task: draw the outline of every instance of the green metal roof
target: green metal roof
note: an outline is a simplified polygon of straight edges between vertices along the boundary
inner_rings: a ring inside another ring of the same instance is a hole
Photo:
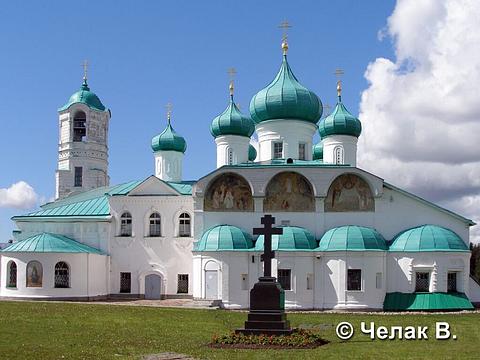
[[[294,226],[282,226],[283,231],[283,235],[272,235],[272,250],[277,251],[295,251],[304,250],[309,251],[314,249],[317,247],[317,243],[313,235],[307,230],[303,228]],[[264,236],[260,235],[256,241],[255,246],[255,251],[264,251]]]
[[[247,232],[235,226],[229,225],[217,225],[205,231],[199,241],[195,243],[193,251],[230,251],[251,249],[253,246],[252,238]]]
[[[257,123],[268,120],[279,119],[294,119],[307,121],[316,124],[320,118],[323,110],[322,103],[316,94],[301,85],[293,73],[288,63],[286,55],[284,55],[280,69],[274,80],[265,88],[259,91],[252,99],[250,103],[250,113],[253,120]]]
[[[192,188],[195,183],[195,181],[172,182],[168,181],[167,184],[173,188],[178,192],[183,195],[191,195],[192,193]]]
[[[469,251],[468,247],[462,239],[453,231],[436,225],[423,225],[402,232],[396,236],[390,246],[389,251],[410,252],[448,251],[461,252],[467,252]]]
[[[67,103],[62,107],[57,110],[62,111],[68,109],[72,105],[78,103],[82,103],[95,110],[101,111],[105,111],[106,109],[96,94],[90,91],[86,79],[84,79],[83,83],[79,91],[78,91],[72,95]]]
[[[89,246],[62,235],[47,233],[42,233],[27,238],[21,241],[14,243],[3,250],[2,252],[13,252],[46,253],[89,253],[105,255],[105,253],[98,249]]]
[[[384,302],[384,311],[428,311],[451,310],[472,310],[475,308],[465,294],[461,293],[403,293],[396,292],[392,293],[387,293]]]
[[[251,144],[249,144],[248,156],[248,160],[250,161],[254,161],[256,159],[257,155],[257,151],[253,145]]]
[[[231,95],[230,102],[228,106],[223,113],[213,119],[210,128],[211,136],[218,137],[224,135],[235,135],[247,137],[251,137],[251,136],[255,130],[254,124],[251,118],[241,113],[233,99],[233,95]]]
[[[168,119],[168,124],[164,131],[158,135],[152,138],[151,145],[153,151],[175,151],[185,153],[187,146],[185,139],[179,134],[175,131],[171,125],[170,119]]]
[[[323,144],[321,141],[313,146],[312,152],[313,154],[313,160],[323,160]]]
[[[387,251],[387,245],[385,240],[382,235],[378,233],[375,229],[359,226],[347,225],[349,226],[342,226],[331,229],[324,234],[320,240],[317,251]]]
[[[341,97],[339,95],[339,100],[333,112],[328,116],[320,121],[318,130],[320,135],[322,139],[329,136],[334,135],[348,135],[352,136],[359,137],[362,129],[361,122],[350,113],[346,108],[341,101]]]

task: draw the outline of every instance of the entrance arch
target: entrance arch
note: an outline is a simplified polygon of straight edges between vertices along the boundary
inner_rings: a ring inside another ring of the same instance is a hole
[[[149,274],[145,276],[145,299],[152,299],[157,300],[161,299],[162,278],[160,275],[153,273],[154,274]]]

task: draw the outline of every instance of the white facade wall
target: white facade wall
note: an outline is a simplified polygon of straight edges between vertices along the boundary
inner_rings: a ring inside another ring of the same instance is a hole
[[[334,135],[326,137],[322,140],[323,146],[323,162],[329,164],[347,164],[356,167],[357,159],[357,144],[358,140],[355,136],[341,135]],[[340,162],[337,161],[336,150],[337,148],[340,149],[341,157],[342,158]]]
[[[182,152],[174,151],[158,151],[154,153],[155,169],[155,176],[162,180],[167,181],[179,182],[182,180],[183,160],[184,155]]]
[[[234,135],[223,135],[215,138],[215,142],[217,146],[217,168],[226,165],[233,165],[246,162],[248,161],[248,153],[250,141],[250,138],[242,136]]]

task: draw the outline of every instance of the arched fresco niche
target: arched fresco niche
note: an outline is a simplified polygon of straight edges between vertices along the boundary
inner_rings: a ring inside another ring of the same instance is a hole
[[[274,176],[270,181],[267,186],[266,192],[263,205],[264,208],[264,212],[311,212],[315,211],[315,203],[313,189],[308,180],[303,176],[294,172],[283,172]]]
[[[217,177],[209,186],[204,199],[204,211],[228,211],[254,211],[253,199],[250,187],[246,180],[237,174],[231,173],[226,173]]]
[[[324,212],[347,212],[370,211],[375,211],[375,204],[372,192],[367,182],[360,177],[354,174],[344,174],[337,177],[330,186],[325,201]]]

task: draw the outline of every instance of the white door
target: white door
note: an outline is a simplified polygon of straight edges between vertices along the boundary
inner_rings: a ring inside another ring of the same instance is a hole
[[[145,277],[145,299],[160,299],[161,297],[161,277],[158,275],[154,274],[150,274]]]
[[[205,273],[205,295],[206,299],[213,300],[217,300],[218,298],[218,271],[216,270],[206,270]]]

